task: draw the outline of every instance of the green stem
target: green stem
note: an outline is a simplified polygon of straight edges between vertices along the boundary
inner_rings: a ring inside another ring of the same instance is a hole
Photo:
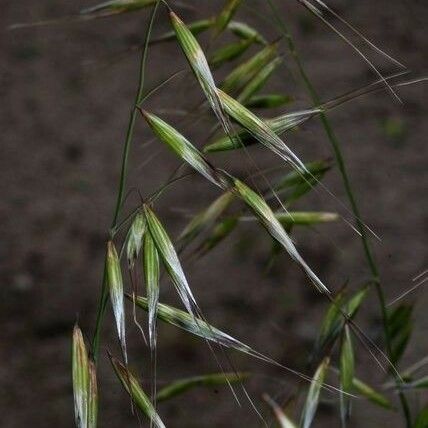
[[[143,99],[143,95],[145,76],[145,72],[149,42],[157,10],[161,0],[158,0],[152,9],[149,24],[146,33],[144,47],[141,55],[137,93],[135,99],[131,112],[128,124],[122,156],[122,161],[120,175],[119,185],[112,223],[110,230],[114,229],[117,223],[120,213],[122,207],[126,183],[128,168],[128,161],[131,144],[133,138],[135,125],[139,107]],[[106,265],[104,265],[104,269],[101,294],[97,310],[97,314],[91,350],[92,358],[97,362],[99,350],[101,328],[104,317],[108,299],[108,289],[106,281]]]
[[[391,340],[388,328],[388,315],[386,307],[385,295],[379,279],[379,272],[369,242],[364,224],[361,219],[360,211],[354,194],[352,188],[343,157],[339,142],[325,113],[320,113],[321,122],[332,146],[339,169],[344,185],[345,191],[350,203],[352,211],[356,220],[358,230],[360,234],[364,252],[375,286],[382,314],[382,321],[385,339],[386,350],[389,358],[392,354]],[[310,96],[315,106],[321,105],[321,101],[303,66],[299,56],[291,34],[280,17],[279,12],[271,0],[267,0],[270,6],[280,29],[287,42],[289,51],[297,66],[299,73]],[[411,418],[409,406],[403,392],[399,392],[399,397],[407,427],[411,428]],[[403,383],[396,373],[395,375],[396,385]]]

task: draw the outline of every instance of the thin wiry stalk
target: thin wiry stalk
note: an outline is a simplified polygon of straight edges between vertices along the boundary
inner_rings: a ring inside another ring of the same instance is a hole
[[[385,295],[379,280],[379,273],[366,232],[364,225],[362,221],[358,204],[354,195],[339,142],[327,117],[324,113],[320,113],[320,119],[334,152],[337,164],[343,180],[345,191],[349,201],[356,220],[357,227],[360,234],[366,260],[371,272],[372,277],[376,290],[382,314],[382,321],[385,339],[385,343],[388,356],[391,356],[391,342],[388,329],[388,321]],[[287,43],[290,54],[295,62],[306,89],[315,105],[319,105],[321,101],[316,90],[306,72],[296,48],[293,38],[272,0],[268,0],[269,5],[277,22],[279,29],[283,35]],[[400,390],[399,397],[407,428],[411,428],[411,419],[410,408],[404,395]],[[398,385],[402,383],[397,375],[395,377]]]
[[[138,111],[138,107],[143,99],[143,95],[148,48],[150,38],[156,13],[161,0],[158,0],[152,9],[149,24],[146,32],[144,48],[141,55],[138,86],[134,104],[132,108],[127,130],[126,137],[123,150],[122,161],[118,191],[111,229],[115,229],[122,206],[127,175],[129,153],[134,132],[135,124]],[[97,361],[99,349],[101,327],[107,305],[108,297],[108,288],[106,282],[106,266],[104,266],[101,297],[98,305],[96,323],[92,344],[92,354],[95,362]]]

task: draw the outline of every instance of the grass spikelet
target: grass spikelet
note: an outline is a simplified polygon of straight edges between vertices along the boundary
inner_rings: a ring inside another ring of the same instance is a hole
[[[243,89],[237,98],[238,101],[244,104],[246,104],[256,92],[258,92],[266,83],[270,77],[281,63],[283,61],[282,57],[276,57],[260,70],[248,83]]]
[[[393,407],[390,402],[385,396],[374,389],[370,386],[358,379],[359,378],[353,377],[353,388],[360,394],[366,398],[370,401],[379,406],[388,409],[392,409]]]
[[[302,415],[301,428],[309,428],[311,425],[315,415],[319,402],[319,398],[321,390],[327,371],[329,364],[329,359],[327,356],[321,363],[318,367],[311,382]]]
[[[333,301],[330,305],[322,322],[321,325],[315,348],[316,350],[316,354],[319,355],[328,347],[332,346],[338,337],[344,326],[346,321],[343,316],[342,311],[346,314],[349,319],[353,319],[368,293],[368,288],[366,287],[361,290],[357,291],[354,295],[347,299],[344,291],[339,292],[335,297]]]
[[[131,269],[134,265],[135,261],[138,257],[142,244],[143,237],[146,229],[145,219],[143,214],[140,212],[138,212],[135,217],[131,226],[128,234],[126,246],[128,263]]]
[[[210,205],[191,219],[179,236],[179,240],[185,245],[186,245],[204,230],[210,227],[216,220],[230,205],[234,198],[234,193],[227,191],[214,200]]]
[[[228,25],[228,30],[229,30],[238,37],[245,39],[254,39],[256,43],[264,45],[268,45],[266,39],[256,30],[245,23],[240,22],[232,20]]]
[[[214,184],[220,187],[224,187],[221,178],[214,167],[210,165],[202,155],[186,138],[175,129],[157,116],[145,111],[141,111],[144,117],[151,128],[160,140],[164,143],[176,154],[202,175]]]
[[[280,223],[285,227],[296,225],[308,226],[322,223],[326,223],[330,222],[337,221],[339,218],[338,214],[329,212],[303,212],[294,211],[290,212],[278,212],[274,213],[275,216]],[[254,221],[258,219],[255,217],[241,217],[240,219],[244,221]]]
[[[340,290],[334,298],[332,302],[329,306],[319,328],[319,332],[315,347],[316,355],[320,355],[323,350],[334,342],[338,336],[343,326],[342,318],[341,313],[341,308],[345,301],[345,294],[344,290]]]
[[[253,95],[244,105],[249,108],[266,109],[281,107],[290,103],[293,101],[292,97],[287,95],[273,94],[262,94],[258,95]]]
[[[129,12],[137,10],[154,5],[157,0],[111,0],[98,4],[94,6],[83,9],[79,12],[83,15],[95,13],[100,12],[113,12],[118,13],[125,12]]]
[[[214,24],[215,28],[215,36],[218,36],[227,26],[236,12],[240,5],[243,0],[226,0],[226,3],[222,10],[217,17]]]
[[[96,367],[93,361],[89,361],[89,394],[88,417],[88,428],[97,428],[98,410],[98,393],[96,373]]]
[[[89,387],[90,382],[89,375],[89,361],[87,352],[83,337],[80,329],[76,324],[73,331],[72,354],[72,370],[73,390],[74,398],[75,418],[76,428],[88,428]]]
[[[391,344],[391,353],[390,357],[393,364],[397,364],[404,353],[412,332],[412,312],[413,308],[412,305],[402,304],[393,310],[388,312],[388,328]]]
[[[313,189],[317,184],[331,168],[332,166],[331,162],[323,160],[308,163],[304,164],[308,172],[302,174],[295,171],[292,171],[288,173],[277,182],[274,186],[276,193],[284,197],[288,206]]]
[[[342,339],[340,355],[340,382],[341,390],[346,393],[351,393],[353,389],[353,383],[355,366],[353,346],[349,326],[345,325],[342,336]],[[350,399],[348,395],[341,394],[340,401],[341,417],[343,426],[346,426],[346,423],[350,416]]]
[[[214,248],[231,234],[235,228],[238,223],[238,218],[234,217],[230,217],[225,219],[215,226],[210,234],[199,246],[195,252],[196,252],[199,258],[205,255]]]
[[[190,66],[202,89],[212,109],[220,122],[227,133],[230,133],[230,125],[223,111],[223,109],[217,93],[217,88],[207,60],[204,53],[197,40],[183,22],[175,13],[171,11],[170,14],[171,23],[176,33],[177,39],[188,61]]]
[[[361,305],[367,296],[369,289],[368,287],[365,287],[358,291],[350,298],[349,299],[344,306],[344,310],[347,316],[352,319],[355,316]]]
[[[303,172],[307,172],[303,163],[294,153],[275,133],[265,122],[260,119],[241,104],[221,90],[219,90],[218,93],[226,112],[235,120],[256,138],[260,142],[287,162],[292,165],[293,168]]]
[[[188,30],[194,35],[199,34],[211,28],[214,24],[214,19],[204,19],[198,20],[187,24]],[[176,31],[169,31],[153,39],[150,43],[152,44],[171,41],[176,39]]]
[[[152,238],[150,233],[147,233],[144,238],[143,262],[144,266],[144,274],[146,286],[146,293],[149,305],[148,321],[149,327],[149,339],[150,347],[153,351],[156,346],[156,318],[159,296],[159,277],[160,273],[158,252]]]
[[[107,245],[107,281],[110,294],[110,299],[112,304],[118,336],[121,346],[124,359],[126,363],[127,361],[125,325],[125,312],[123,294],[124,293],[123,282],[119,258],[115,247],[112,241],[109,241]]]
[[[322,179],[326,173],[332,166],[330,162],[322,160],[320,161],[311,162],[304,164],[308,172],[302,173],[294,171],[289,172],[274,185],[274,190],[267,194],[265,197],[269,199],[275,196],[275,194],[280,196],[284,201],[285,206],[289,207],[302,197],[313,189]]]
[[[197,308],[197,304],[182,268],[174,247],[167,233],[159,220],[151,209],[146,205],[144,205],[144,214],[146,218],[149,230],[161,258],[172,281],[186,309],[193,318],[195,308]]]
[[[169,324],[177,327],[201,338],[208,340],[226,347],[234,349],[249,355],[253,355],[258,354],[253,349],[238,340],[214,327],[200,318],[194,317],[188,313],[168,305],[159,303],[157,317],[161,320]],[[141,297],[136,297],[136,305],[148,312],[148,302],[147,298]],[[128,299],[132,299],[133,298],[127,294]]]
[[[321,112],[319,109],[313,109],[311,110],[306,110],[298,112],[281,115],[271,119],[264,119],[265,124],[276,134],[279,136],[285,132],[293,129],[305,122],[310,118]],[[206,145],[204,148],[204,153],[233,150],[259,143],[259,139],[246,129],[243,129],[238,132],[236,136],[232,138],[226,137],[222,137],[215,141]]]
[[[267,45],[267,42],[263,36],[256,30],[245,23],[232,20],[228,23],[227,29],[238,37],[244,40],[250,39],[259,44]],[[215,18],[211,18],[207,19],[202,19],[187,23],[187,27],[192,33],[195,36],[211,28],[215,23]],[[150,43],[152,44],[172,41],[172,40],[176,39],[176,35],[175,31],[169,31],[153,39]]]
[[[278,422],[280,428],[297,428],[297,425],[293,422],[288,417],[283,410],[278,404],[275,400],[274,400],[267,394],[263,394],[263,398],[272,410]]]
[[[212,387],[222,385],[230,385],[234,383],[240,383],[245,380],[250,376],[249,373],[239,372],[232,373],[218,373],[206,375],[196,376],[175,381],[162,388],[157,395],[158,402],[167,400],[184,393],[196,387]]]
[[[137,379],[117,359],[111,357],[111,363],[116,373],[124,388],[130,396],[132,400],[141,411],[151,422],[156,428],[165,428],[165,426],[150,400],[140,385]]]
[[[265,47],[248,60],[236,67],[223,81],[220,86],[221,90],[229,94],[236,94],[240,92],[251,79],[277,55],[278,44],[276,42]]]
[[[254,39],[245,39],[229,44],[217,50],[210,56],[209,60],[209,64],[213,67],[218,67],[229,61],[233,61],[246,52],[247,49],[254,43]]]
[[[294,128],[302,124],[310,119],[315,116],[320,114],[323,110],[319,108],[313,108],[315,109],[304,110],[291,113],[287,113],[276,117],[267,121],[268,125],[279,135],[283,134],[287,130]]]
[[[424,408],[422,408],[417,416],[416,420],[414,424],[413,428],[424,428],[428,426],[428,405],[425,405]]]
[[[234,189],[241,198],[250,208],[258,218],[260,222],[268,232],[289,254],[293,260],[300,264],[316,287],[320,292],[329,293],[327,288],[305,262],[298,252],[294,244],[268,205],[263,198],[238,179],[234,179]]]
[[[229,335],[217,329],[200,318],[178,309],[165,304],[159,303],[157,317],[161,320],[199,337],[211,341],[227,348],[231,348],[272,365],[279,367],[305,380],[311,380],[307,376],[295,370],[281,364],[269,357],[257,351]],[[148,312],[148,302],[147,298],[141,297],[137,297],[135,300],[137,306]],[[134,301],[134,297],[128,294],[125,295],[129,300]],[[336,389],[327,383],[325,386],[331,389]],[[320,382],[320,388],[324,386]]]

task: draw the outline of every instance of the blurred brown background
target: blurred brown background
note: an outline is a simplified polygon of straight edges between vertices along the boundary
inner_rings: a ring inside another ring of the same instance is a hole
[[[122,144],[136,88],[138,53],[119,54],[142,39],[147,24],[148,10],[108,19],[2,33],[0,70],[1,182],[0,219],[1,325],[0,407],[3,427],[73,427],[73,410],[70,371],[70,342],[72,326],[78,316],[83,332],[91,336],[101,280],[104,248],[116,196]],[[386,91],[357,100],[329,115],[342,145],[352,181],[366,222],[382,237],[382,242],[373,242],[388,302],[411,286],[413,277],[427,268],[426,238],[427,234],[426,86],[420,85],[399,90],[404,104],[397,103]],[[270,274],[264,274],[270,241],[260,228],[245,226],[201,262],[187,267],[190,283],[209,321],[281,362],[303,370],[327,302],[314,292],[302,272],[283,254]],[[327,2],[380,46],[420,76],[427,70],[426,2],[401,0],[355,1],[337,0]],[[375,76],[355,53],[294,1],[276,1],[294,34],[309,75],[325,100],[375,80]],[[335,291],[348,279],[352,290],[369,277],[358,236],[343,223],[297,231],[296,241],[310,264]],[[244,398],[240,409],[226,387],[192,392],[158,408],[168,427],[208,427],[263,426]],[[183,376],[219,371],[205,344],[172,328],[161,326],[159,341],[159,379],[161,383]],[[130,187],[137,186],[145,196],[162,184],[179,161],[157,142],[143,146],[152,136],[139,118],[131,156]],[[103,331],[100,427],[137,426],[127,399],[110,368],[105,352],[107,348],[118,354],[110,309]],[[166,193],[156,209],[174,237],[187,220],[185,214],[195,213],[218,193],[196,175]],[[266,391],[281,401],[296,391],[296,378],[245,357],[231,354],[237,368],[255,371],[248,390],[270,424],[272,419],[259,397]],[[1,26],[73,14],[91,2],[58,0],[2,0]],[[146,107],[153,110],[187,108],[201,97],[189,74],[152,97]],[[317,119],[289,138],[290,145],[307,161],[333,156],[331,148]],[[415,329],[403,368],[427,355],[428,298],[423,286],[407,300],[415,302]],[[149,53],[147,89],[185,65],[178,48],[172,43],[154,47]],[[296,97],[289,110],[311,106],[288,54],[283,68],[269,84],[269,88]],[[271,40],[277,37],[267,5],[263,0],[248,0],[236,18],[252,24]],[[381,411],[358,399],[354,408],[354,427],[376,427],[388,421],[390,428],[403,426],[399,415]],[[149,376],[149,353],[129,322],[131,365],[147,380]],[[177,9],[186,22],[212,15],[221,8],[222,0],[183,1],[195,9]],[[383,382],[382,372],[364,348],[358,345],[357,372],[375,386]],[[359,318],[369,334],[379,342],[379,327],[375,296],[372,292]],[[299,209],[344,210],[322,190],[301,200]],[[314,426],[339,426],[338,412],[331,405],[337,397],[327,395]],[[239,176],[247,175],[243,153],[212,158]],[[326,185],[343,201],[347,202],[336,167],[326,178]],[[261,166],[278,165],[278,160],[257,147],[250,152]],[[186,133],[199,147],[212,125],[207,123]],[[154,33],[159,35],[170,28],[164,9],[157,17]],[[169,283],[164,281],[161,299],[177,302]],[[177,116],[162,114],[178,124]],[[128,209],[139,201],[130,197]]]

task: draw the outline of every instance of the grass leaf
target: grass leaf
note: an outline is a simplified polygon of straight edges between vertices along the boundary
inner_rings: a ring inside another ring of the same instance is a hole
[[[208,387],[236,383],[240,383],[249,377],[249,373],[237,372],[231,373],[219,373],[206,375],[196,376],[175,381],[160,389],[157,395],[158,402],[168,400],[193,388],[203,386]]]
[[[245,106],[249,108],[267,109],[280,107],[288,104],[292,102],[293,98],[287,95],[273,94],[263,94],[257,95],[252,96],[249,100],[245,102]]]
[[[143,414],[147,416],[156,428],[165,428],[165,426],[150,400],[143,390],[138,381],[130,372],[130,371],[115,358],[111,357],[111,362],[116,373],[124,388],[131,397],[133,401],[142,412]]]
[[[107,280],[110,294],[110,298],[112,305],[116,323],[117,332],[125,362],[127,361],[125,325],[125,314],[123,294],[124,293],[123,282],[119,258],[115,247],[112,241],[109,241],[107,247]]]

